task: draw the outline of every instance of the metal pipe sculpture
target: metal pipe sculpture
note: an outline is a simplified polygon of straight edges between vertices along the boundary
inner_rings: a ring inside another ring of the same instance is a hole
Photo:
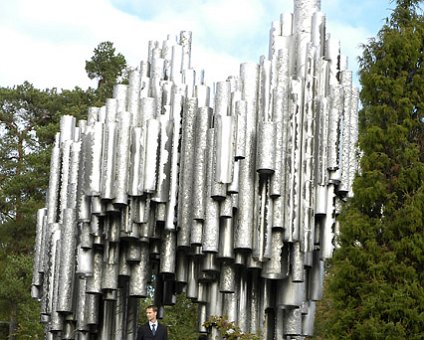
[[[322,297],[324,261],[332,255],[339,202],[350,195],[352,179],[357,168],[356,144],[358,91],[352,87],[352,75],[339,51],[339,46],[325,31],[325,19],[318,0],[294,0],[294,13],[282,15],[280,21],[271,24],[269,58],[262,57],[259,63],[242,63],[238,76],[232,76],[209,87],[203,82],[203,72],[197,73],[191,68],[191,32],[182,32],[178,39],[149,43],[148,59],[130,74],[128,85],[115,85],[113,98],[107,99],[103,107],[89,109],[87,121],[77,121],[71,116],[63,116],[52,153],[50,181],[46,206],[38,214],[33,285],[33,297],[41,300],[41,315],[48,339],[134,339],[138,313],[138,299],[148,296],[150,285],[154,288],[155,303],[162,307],[175,303],[175,293],[184,291],[199,307],[199,332],[206,332],[202,325],[210,315],[226,315],[246,332],[261,331],[264,339],[299,339],[312,334],[316,302]]]

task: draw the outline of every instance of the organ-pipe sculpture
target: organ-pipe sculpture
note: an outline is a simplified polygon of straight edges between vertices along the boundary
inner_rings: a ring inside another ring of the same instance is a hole
[[[203,324],[211,315],[225,315],[247,332],[261,332],[264,339],[299,339],[312,334],[316,302],[322,297],[324,261],[331,256],[337,231],[336,218],[340,202],[349,197],[352,179],[357,168],[357,114],[358,92],[352,85],[352,74],[339,50],[339,44],[327,34],[319,0],[294,0],[294,14],[286,14],[272,24],[268,59],[262,56],[259,63],[242,63],[239,74],[209,86],[203,82],[203,72],[197,73],[191,66],[191,32],[181,32],[178,38],[148,44],[148,59],[130,73],[128,85],[116,84],[113,96],[100,108],[90,108],[87,120],[76,121],[72,116],[63,116],[52,153],[50,179],[46,207],[38,212],[32,295],[41,302],[41,320],[45,323],[47,339],[134,339],[140,298],[147,296],[153,286],[155,303],[161,307],[174,304],[176,292],[183,292],[199,305],[199,333],[206,333]]]

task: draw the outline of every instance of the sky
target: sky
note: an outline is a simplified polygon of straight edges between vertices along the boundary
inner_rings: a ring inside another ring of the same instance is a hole
[[[205,69],[206,82],[225,80],[228,75],[237,74],[241,63],[250,61],[258,62],[262,55],[267,55],[271,23],[280,19],[280,13],[293,13],[293,0],[0,0],[0,87],[11,87],[27,81],[41,89],[51,88],[64,89],[95,87],[97,82],[89,79],[85,70],[85,61],[91,59],[95,47],[101,42],[111,41],[118,52],[125,56],[128,66],[136,68],[142,60],[146,60],[149,40],[164,41],[168,35],[176,36],[182,31],[191,31],[193,36],[192,47],[192,67],[198,70]],[[357,57],[361,54],[360,44],[367,43],[368,39],[374,37],[390,15],[393,5],[390,0],[321,0],[321,11],[325,14],[327,31],[333,37],[340,41],[342,54],[348,57],[350,70],[356,74],[358,69]],[[353,82],[358,86],[357,76]]]

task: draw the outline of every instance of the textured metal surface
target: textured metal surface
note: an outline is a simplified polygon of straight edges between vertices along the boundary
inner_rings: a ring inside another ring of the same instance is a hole
[[[315,302],[322,297],[325,260],[332,256],[338,229],[337,217],[341,202],[352,196],[351,185],[357,169],[358,91],[352,85],[352,76],[340,51],[340,44],[325,33],[325,15],[320,10],[320,0],[295,0],[294,13],[284,14],[271,25],[268,57],[261,57],[258,63],[242,63],[239,72],[216,84],[205,85],[203,71],[197,72],[191,68],[191,32],[183,32],[175,39],[168,37],[164,42],[152,41],[148,47],[148,58],[129,74],[129,85],[116,84],[113,95],[101,108],[89,108],[87,121],[64,115],[52,150],[47,205],[38,212],[32,295],[41,301],[41,321],[46,323],[46,339],[134,339],[139,311],[139,298],[148,296],[151,288],[161,317],[164,305],[174,305],[176,294],[182,290],[199,306],[199,332],[207,333],[201,324],[213,314],[226,315],[245,331],[260,331],[268,339],[300,339],[313,334]]]

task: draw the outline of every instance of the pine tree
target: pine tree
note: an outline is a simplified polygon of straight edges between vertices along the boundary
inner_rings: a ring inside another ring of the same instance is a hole
[[[39,306],[30,296],[35,228],[36,224],[35,217],[37,209],[44,206],[49,173],[51,146],[58,128],[61,115],[72,113],[80,118],[87,113],[88,106],[93,98],[92,92],[79,89],[65,90],[59,93],[56,89],[38,90],[31,84],[27,82],[12,88],[0,88],[0,274],[0,320],[9,324],[7,332],[12,340],[16,336],[34,336],[39,335],[41,340],[42,329],[39,323]]]
[[[39,127],[44,126],[53,120],[50,108],[54,103],[55,91],[41,91],[36,89],[30,84],[26,82],[24,84],[10,88],[0,88],[0,261],[0,319],[9,322],[9,335],[12,340],[19,333],[22,324],[18,321],[27,318],[32,314],[24,313],[25,307],[31,306],[36,308],[30,297],[30,290],[32,270],[32,253],[35,235],[35,211],[44,204],[44,198],[48,180],[48,162],[49,157],[46,149],[47,145],[45,140],[36,134]],[[41,331],[41,327],[33,319],[32,330],[36,333]]]
[[[101,42],[94,50],[94,53],[90,61],[86,61],[85,68],[87,74],[90,79],[97,79],[98,83],[96,91],[100,104],[104,103],[106,98],[112,97],[113,89],[116,82],[119,81],[124,72],[127,65],[125,57],[120,53],[116,53],[116,50],[111,41]]]
[[[394,11],[376,37],[365,44],[360,64],[361,99],[363,107],[359,113],[360,120],[359,145],[362,152],[361,169],[353,185],[354,196],[345,206],[339,218],[340,224],[339,248],[335,253],[327,276],[328,286],[323,306],[324,314],[318,313],[319,335],[326,339],[424,339],[424,64],[424,18],[419,7],[421,1],[398,0]]]
[[[125,58],[120,54],[116,54],[111,42],[100,43],[86,69],[90,78],[99,78],[99,88],[86,90],[76,87],[71,90],[59,90],[55,88],[43,90],[36,89],[33,85],[27,82],[10,88],[0,88],[0,297],[0,339],[6,336],[10,339],[29,337],[41,338],[42,330],[39,321],[39,305],[30,296],[33,254],[36,224],[35,217],[37,209],[44,206],[49,177],[50,154],[55,135],[59,130],[60,117],[64,115],[74,115],[78,120],[86,118],[89,107],[104,104],[105,96],[111,96],[113,87],[126,65]]]

